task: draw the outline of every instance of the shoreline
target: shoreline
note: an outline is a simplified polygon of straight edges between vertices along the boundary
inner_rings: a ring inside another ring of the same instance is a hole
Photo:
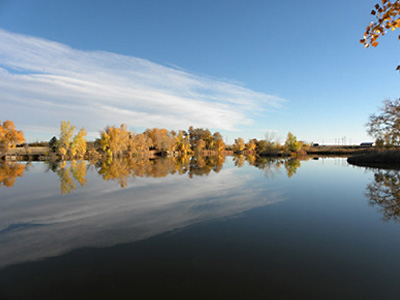
[[[361,154],[352,156],[347,159],[348,163],[353,165],[367,167],[375,168],[396,169],[400,169],[400,150],[387,150],[385,151],[377,151],[370,153]]]

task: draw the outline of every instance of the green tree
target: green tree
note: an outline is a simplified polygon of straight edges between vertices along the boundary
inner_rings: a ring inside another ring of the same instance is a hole
[[[58,141],[57,137],[55,136],[54,136],[50,139],[49,144],[49,146],[52,152],[56,152],[57,151]]]
[[[286,139],[285,143],[285,147],[291,152],[297,152],[301,150],[301,143],[297,141],[297,138],[290,132],[289,132]]]

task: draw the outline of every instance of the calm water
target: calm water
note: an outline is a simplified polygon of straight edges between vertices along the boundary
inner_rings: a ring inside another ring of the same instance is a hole
[[[52,165],[41,163],[0,165],[0,299],[400,299],[400,176],[397,170],[369,170],[348,165],[344,159],[272,161],[228,157],[214,159],[111,162],[91,165],[85,162]]]

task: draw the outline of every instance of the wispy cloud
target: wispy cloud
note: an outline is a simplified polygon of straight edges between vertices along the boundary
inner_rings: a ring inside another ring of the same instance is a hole
[[[73,49],[66,45],[38,38],[11,33],[0,29],[0,104],[1,118],[13,119],[22,129],[41,128],[51,131],[58,127],[60,120],[68,120],[79,127],[84,126],[89,131],[98,131],[106,125],[125,123],[134,128],[163,127],[170,129],[184,129],[191,125],[198,127],[206,127],[211,129],[234,131],[253,122],[253,112],[258,112],[271,107],[279,107],[284,100],[280,98],[250,90],[236,83],[198,75],[178,69],[153,63],[143,59],[100,51],[84,51]]]

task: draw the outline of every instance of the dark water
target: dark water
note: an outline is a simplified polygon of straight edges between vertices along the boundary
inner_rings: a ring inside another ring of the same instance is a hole
[[[0,266],[0,299],[277,299],[400,299],[400,222],[400,177],[398,171],[366,169],[347,165],[345,159],[325,159],[302,161],[254,161],[228,157],[225,162],[218,159],[203,161],[143,161],[106,163],[88,166],[84,161],[55,166],[39,163],[3,166],[0,176]]]

